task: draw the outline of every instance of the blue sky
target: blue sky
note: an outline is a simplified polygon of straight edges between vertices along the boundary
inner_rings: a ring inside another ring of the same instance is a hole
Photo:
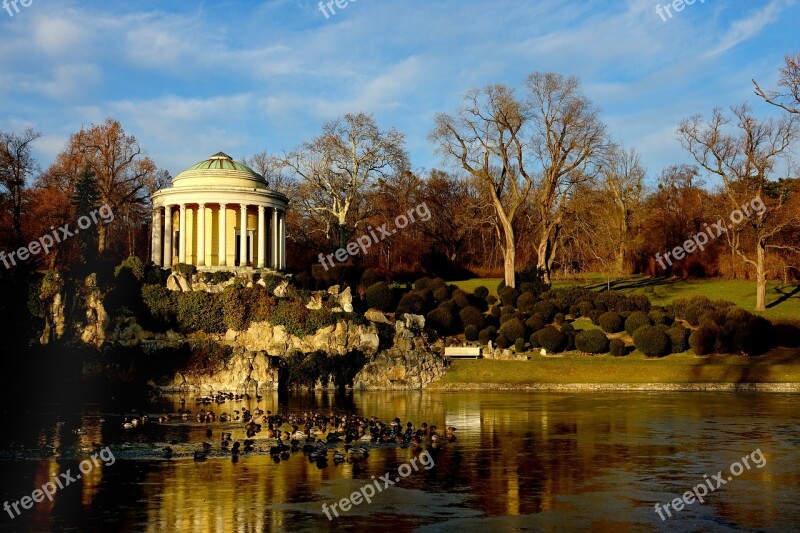
[[[120,120],[128,133],[134,134],[157,164],[174,174],[220,149],[238,158],[264,150],[281,153],[318,134],[322,123],[350,111],[373,113],[381,127],[403,131],[414,168],[443,167],[427,137],[437,112],[456,110],[466,89],[499,82],[520,88],[525,75],[536,70],[580,76],[586,95],[598,106],[614,140],[639,150],[652,176],[666,165],[690,161],[674,136],[680,119],[749,100],[759,115],[778,114],[753,96],[751,77],[772,88],[785,54],[800,52],[800,4],[795,0],[700,0],[664,22],[655,12],[666,0],[563,1],[559,0],[358,0],[327,19],[314,0],[188,2],[184,1],[35,1],[12,16],[0,9],[0,131],[20,131],[29,125],[44,133],[35,150],[42,167],[49,165],[73,132],[111,116]]]

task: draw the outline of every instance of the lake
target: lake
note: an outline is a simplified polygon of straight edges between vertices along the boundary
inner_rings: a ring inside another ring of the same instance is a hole
[[[242,422],[155,421],[162,412],[176,412],[182,407],[179,396],[139,407],[151,416],[146,425],[124,430],[122,414],[115,408],[93,404],[18,408],[20,422],[9,420],[0,437],[1,501],[16,502],[55,478],[67,483],[67,469],[75,479],[29,509],[2,512],[0,531],[392,531],[687,531],[788,531],[800,525],[800,431],[797,394],[638,392],[424,392],[302,393],[203,407],[219,414],[243,405],[274,411],[352,412],[389,422],[396,416],[413,422],[456,427],[457,440],[419,448],[373,447],[364,460],[320,467],[299,453],[277,463],[266,453],[242,454],[236,462],[219,445],[220,431],[232,431],[234,440],[245,440]],[[330,520],[322,511],[354,493],[375,495],[352,506]],[[206,439],[214,445],[207,461],[195,462],[191,456]],[[88,462],[94,445],[110,448],[95,464]],[[164,459],[162,449],[172,441],[175,456]],[[671,503],[689,490],[691,503]],[[190,396],[184,405],[194,411],[200,409]],[[269,446],[260,433],[256,447]],[[653,506],[661,503],[663,522]],[[670,517],[662,510],[669,503]]]

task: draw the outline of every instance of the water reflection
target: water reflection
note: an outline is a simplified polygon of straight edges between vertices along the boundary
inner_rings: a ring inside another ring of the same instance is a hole
[[[274,531],[374,530],[386,527],[396,531],[453,531],[491,528],[563,531],[590,529],[597,531],[718,531],[734,528],[746,531],[785,531],[788,524],[800,523],[800,467],[797,462],[800,431],[796,424],[796,396],[779,394],[633,393],[392,393],[318,394],[266,397],[248,405],[266,410],[344,410],[388,420],[397,416],[420,423],[457,427],[458,440],[430,450],[436,467],[418,470],[376,496],[371,504],[360,504],[330,523],[320,509],[335,502],[412,459],[420,450],[393,448],[375,449],[364,462],[320,468],[299,454],[276,464],[266,455],[242,456],[237,463],[225,456],[197,464],[190,459],[161,460],[160,448],[173,441],[178,449],[193,450],[206,438],[205,429],[233,431],[233,439],[244,440],[242,424],[152,423],[135,430],[122,430],[122,414],[105,412],[101,406],[86,406],[78,413],[49,413],[28,417],[36,423],[12,428],[5,434],[0,469],[3,500],[16,501],[68,467],[75,473],[79,462],[98,442],[111,447],[118,459],[113,465],[96,468],[74,485],[59,491],[53,503],[46,500],[13,520],[5,514],[0,529],[21,530]],[[708,496],[704,505],[690,505],[670,521],[661,523],[652,504],[671,500],[759,447],[768,461],[763,469],[752,468]],[[179,397],[147,407],[152,416],[182,408]],[[229,414],[234,407],[229,403],[202,407]]]

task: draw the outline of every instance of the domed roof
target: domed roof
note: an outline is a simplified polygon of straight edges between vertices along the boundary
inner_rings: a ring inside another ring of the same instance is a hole
[[[244,164],[234,161],[232,157],[222,152],[220,152],[190,167],[177,175],[173,180],[173,187],[221,186],[229,186],[267,189],[267,184],[265,178]]]

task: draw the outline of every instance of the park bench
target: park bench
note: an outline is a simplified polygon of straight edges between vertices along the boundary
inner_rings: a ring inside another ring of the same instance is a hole
[[[444,357],[448,359],[477,359],[481,357],[481,351],[480,347],[469,347],[465,346],[461,347],[456,347],[453,346],[449,347],[445,347]]]

